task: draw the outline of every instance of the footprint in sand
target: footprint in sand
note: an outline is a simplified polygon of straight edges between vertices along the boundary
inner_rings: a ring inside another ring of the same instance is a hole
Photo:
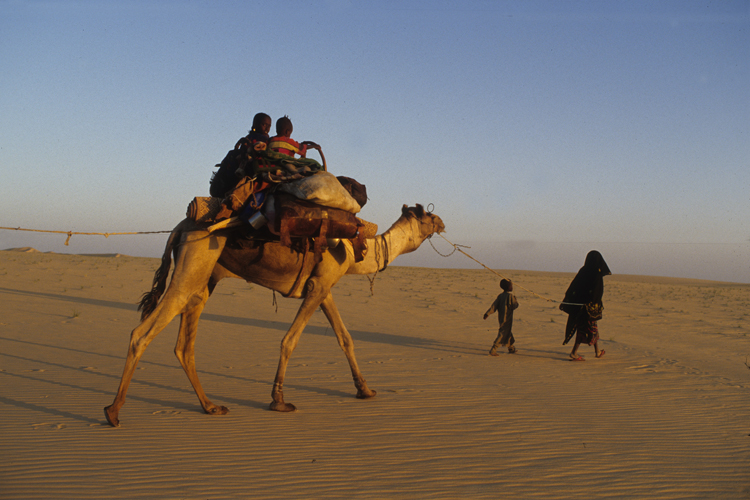
[[[638,365],[629,367],[626,369],[632,370],[636,370],[646,372],[655,372],[655,366],[646,364],[647,365]]]
[[[663,359],[658,363],[661,365],[668,366],[672,366],[677,365],[678,361],[673,359]]]
[[[413,389],[387,389],[387,392],[395,393],[396,394],[400,394],[415,393],[422,392],[421,390]]]
[[[173,410],[158,410],[160,411],[156,411],[152,412],[152,415],[176,415],[181,413],[181,411]]]
[[[52,423],[39,423],[37,424],[32,424],[32,428],[36,429],[43,428],[47,427],[56,430],[60,430],[66,428],[66,424]]]

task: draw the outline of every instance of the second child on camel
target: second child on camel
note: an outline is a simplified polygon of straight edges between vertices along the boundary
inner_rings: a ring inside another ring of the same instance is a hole
[[[268,147],[274,151],[292,157],[296,154],[303,158],[305,157],[308,149],[313,149],[320,150],[320,146],[312,141],[304,141],[300,143],[291,138],[293,127],[292,122],[287,116],[278,119],[276,123],[276,136],[269,139]]]

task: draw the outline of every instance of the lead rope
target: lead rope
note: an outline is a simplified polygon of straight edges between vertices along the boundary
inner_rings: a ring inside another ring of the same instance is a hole
[[[0,229],[5,230],[36,232],[46,233],[63,234],[67,235],[64,245],[69,247],[69,241],[73,235],[101,235],[107,238],[114,235],[132,235],[155,234],[171,233],[173,230],[163,231],[131,232],[79,232],[69,231],[47,230],[28,229],[17,227],[0,227]]]
[[[374,296],[374,283],[378,273],[386,270],[388,265],[389,251],[388,245],[384,235],[381,235],[381,243],[376,244],[374,249],[375,251],[376,265],[380,259],[381,254],[383,258],[383,265],[382,269],[378,268],[371,279],[369,275],[365,275],[370,283],[370,288],[371,296]]]
[[[504,279],[510,280],[506,277],[495,271],[484,264],[467,253],[461,248],[472,248],[464,245],[454,244],[443,235],[438,233],[441,237],[453,247],[453,251],[446,255],[436,249],[430,238],[430,243],[436,253],[443,257],[449,257],[457,251],[461,253],[494,274]],[[546,297],[545,297],[514,282],[514,286],[517,286],[532,295],[536,297],[550,302],[570,305],[583,306],[586,304],[562,302]]]

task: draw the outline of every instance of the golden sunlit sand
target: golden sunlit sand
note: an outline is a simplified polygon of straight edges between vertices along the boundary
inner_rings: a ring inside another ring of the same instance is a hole
[[[487,356],[497,328],[496,315],[483,322],[482,315],[499,291],[498,277],[487,271],[390,267],[376,277],[373,296],[366,276],[345,276],[333,290],[339,309],[354,339],[358,361],[370,387],[379,393],[373,400],[357,400],[348,365],[322,312],[315,313],[290,361],[284,395],[300,411],[284,414],[268,411],[280,342],[301,302],[278,296],[278,311],[268,290],[236,280],[222,280],[206,306],[199,327],[195,358],[204,388],[213,402],[230,407],[228,416],[206,416],[173,352],[178,320],[173,321],[148,348],[139,365],[120,414],[121,428],[107,426],[102,409],[112,402],[119,382],[131,332],[140,319],[134,305],[149,288],[159,259],[41,253],[27,248],[0,252],[0,498],[196,498],[446,498],[661,498],[750,498],[750,320],[750,285],[681,279],[617,275],[617,262],[607,262],[615,274],[605,278],[604,317],[599,323],[604,358],[594,359],[592,346],[580,347],[585,363],[568,362],[569,345],[561,346],[566,316],[552,303],[532,296],[518,286],[559,301],[577,269],[567,273],[498,271],[514,281],[520,306],[515,313],[516,355]]]

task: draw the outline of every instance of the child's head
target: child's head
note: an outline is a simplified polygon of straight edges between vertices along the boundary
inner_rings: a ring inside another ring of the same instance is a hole
[[[511,292],[513,290],[513,286],[511,281],[506,279],[502,279],[500,283],[500,285],[501,289],[507,292]]]
[[[276,135],[284,137],[290,137],[293,131],[292,121],[286,115],[276,121]]]
[[[271,128],[272,120],[268,114],[264,113],[257,113],[254,117],[251,130],[254,132],[259,132],[263,133],[268,134]]]

